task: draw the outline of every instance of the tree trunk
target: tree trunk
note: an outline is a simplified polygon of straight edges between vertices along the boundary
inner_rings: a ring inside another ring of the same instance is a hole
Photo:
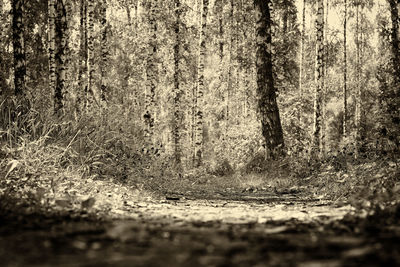
[[[94,42],[94,0],[87,0],[87,56],[87,73],[88,77],[87,82],[87,88],[85,92],[86,105],[86,109],[88,106],[90,101],[89,94],[94,98]]]
[[[357,3],[356,8],[356,34],[355,38],[356,50],[356,99],[355,122],[356,133],[355,140],[355,156],[358,157],[360,147],[361,143],[361,115],[362,109],[361,111],[362,106],[361,91],[361,79],[360,46],[360,42],[359,38],[360,32],[359,9],[359,6]]]
[[[269,5],[270,0],[269,1],[259,0],[254,0],[256,11],[256,58],[257,80],[258,108],[260,115],[262,127],[262,133],[265,139],[267,152],[267,156],[273,159],[275,159],[279,157],[283,151],[284,143],[283,134],[277,101],[276,100],[276,91],[274,85],[272,59],[272,36],[271,19]]]
[[[202,3],[201,29],[200,34],[200,46],[199,51],[198,72],[197,79],[198,81],[196,93],[196,111],[195,140],[195,166],[199,167],[202,163],[203,157],[203,107],[204,83],[204,64],[206,48],[206,38],[205,34],[206,28],[208,9],[209,0],[203,0]]]
[[[343,139],[346,140],[348,132],[347,125],[347,0],[344,0],[344,27],[343,31],[344,37],[344,44],[343,42],[344,50],[344,59],[343,82]]]
[[[78,85],[78,92],[76,93],[77,97],[76,104],[76,113],[79,114],[81,110],[82,101],[86,107],[87,87],[87,67],[88,61],[87,54],[88,56],[87,46],[88,48],[87,41],[87,0],[80,0],[80,39],[79,58],[79,62]]]
[[[328,32],[328,26],[329,4],[329,0],[326,0],[326,6],[324,30],[324,45],[323,72],[323,87],[321,105],[321,114],[322,112],[321,121],[321,151],[322,155],[325,155],[326,149],[326,111],[327,93],[328,91],[326,81],[327,81],[328,65],[327,66],[328,62],[327,63],[328,57],[328,42],[327,38]]]
[[[242,0],[238,0],[237,2],[236,9],[236,40],[235,38],[236,46],[236,61],[235,59],[236,65],[236,75],[234,91],[235,97],[235,101],[236,105],[234,105],[233,110],[234,116],[236,119],[236,124],[239,123],[239,118],[242,110],[242,106],[243,105],[239,106],[239,103],[243,103],[242,94],[240,88],[242,88],[240,84],[242,72],[242,61],[241,63],[242,55],[243,51],[242,50],[241,44],[242,40],[241,38],[242,34],[241,35],[242,19],[242,13],[243,5]]]
[[[57,0],[48,0],[48,28],[49,50],[49,87],[52,92],[56,92],[56,69],[57,67],[55,59],[56,50],[56,46],[55,35],[56,35],[55,30],[56,8],[56,4]]]
[[[101,13],[101,23],[102,29],[101,44],[102,64],[100,65],[101,77],[101,85],[100,92],[101,100],[104,104],[105,103],[107,99],[106,94],[107,96],[107,87],[108,89],[107,82],[108,60],[108,45],[107,32],[108,28],[107,19],[107,0],[103,0],[101,8],[102,8]]]
[[[180,82],[180,77],[181,71],[180,67],[181,49],[181,35],[180,31],[181,19],[181,4],[180,0],[174,0],[175,6],[175,33],[174,56],[174,110],[173,127],[174,149],[174,153],[175,165],[178,170],[181,168],[182,156],[181,137],[181,133],[183,121],[183,113],[181,105],[182,98],[184,93],[181,87]]]
[[[321,150],[321,122],[322,117],[321,115],[322,103],[322,99],[324,72],[324,64],[323,60],[324,56],[324,37],[323,39],[324,31],[324,5],[323,0],[318,0],[317,3],[316,34],[317,35],[316,46],[316,54],[315,77],[315,81],[314,104],[314,125],[313,129],[312,142],[312,156],[318,155]]]
[[[226,104],[225,127],[225,134],[227,134],[229,126],[229,119],[231,114],[230,105],[233,88],[234,70],[233,61],[234,37],[234,9],[235,7],[234,0],[231,0],[230,3],[231,8],[230,11],[230,20],[229,24],[230,28],[229,31],[230,35],[229,48],[229,52],[228,73],[228,83],[226,93],[226,100],[225,98]]]
[[[400,84],[400,32],[399,17],[400,5],[400,1],[396,0],[388,0],[390,5],[391,17],[392,24],[391,35],[392,45],[393,63],[395,75],[396,82],[398,87]],[[398,90],[400,89],[399,87]]]
[[[56,0],[56,4],[55,31],[55,39],[56,51],[55,55],[56,71],[56,82],[54,100],[54,111],[56,115],[61,115],[63,108],[63,94],[65,90],[66,64],[66,55],[65,55],[67,44],[66,36],[67,24],[67,16],[66,12],[65,1],[61,0]]]
[[[6,66],[5,67],[4,58],[5,54],[4,47],[4,41],[5,37],[4,34],[4,30],[2,27],[0,30],[0,97],[5,94],[6,90],[7,84],[4,71]],[[0,0],[0,24],[5,25],[4,23],[3,8],[3,0]]]
[[[24,7],[24,0],[12,0],[12,12],[13,16],[12,23],[13,38],[14,68],[14,75],[15,95],[24,99],[25,95],[25,88],[26,66],[25,48],[24,39],[24,23],[23,19]]]
[[[224,98],[224,94],[226,91],[224,84],[225,84],[225,73],[224,58],[225,54],[224,47],[225,46],[224,39],[224,28],[223,11],[224,5],[222,1],[217,1],[215,4],[217,5],[216,12],[218,16],[219,37],[218,42],[218,47],[219,65],[219,69],[218,67],[219,73],[218,77],[219,79],[219,90],[221,93],[221,98],[220,98],[223,102]]]
[[[144,116],[145,129],[144,134],[145,142],[147,146],[151,146],[153,144],[155,108],[155,92],[157,84],[157,78],[158,78],[156,61],[157,53],[157,23],[156,18],[157,6],[157,2],[158,1],[154,0],[148,3],[149,7],[149,21],[150,33],[148,47],[148,52],[146,70],[146,89],[145,112]]]
[[[302,120],[303,109],[304,95],[303,89],[304,69],[303,65],[304,63],[305,39],[305,28],[306,0],[303,0],[302,13],[302,27],[301,34],[300,53],[299,74],[299,93],[300,91],[299,105],[298,116],[299,130],[298,137],[300,141],[301,135],[301,130],[303,129]]]
[[[390,100],[390,108],[388,111],[395,129],[393,133],[396,146],[399,148],[400,146],[400,134],[399,130],[400,126],[400,24],[399,26],[400,20],[399,16],[400,8],[400,0],[389,0],[391,14],[392,26],[391,32],[392,46],[392,54],[394,81],[394,90],[393,99]]]

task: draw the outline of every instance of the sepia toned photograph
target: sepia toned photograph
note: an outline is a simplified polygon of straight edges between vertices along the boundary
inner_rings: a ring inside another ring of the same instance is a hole
[[[400,266],[400,0],[0,0],[0,267],[21,267],[129,266],[136,267],[235,267],[291,266],[310,267],[371,266]]]

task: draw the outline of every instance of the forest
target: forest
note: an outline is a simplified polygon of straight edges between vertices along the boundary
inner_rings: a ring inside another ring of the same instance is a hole
[[[8,266],[56,266],[64,264],[75,266],[291,266],[376,266],[400,264],[400,11],[400,0],[28,0],[0,0],[0,259]]]

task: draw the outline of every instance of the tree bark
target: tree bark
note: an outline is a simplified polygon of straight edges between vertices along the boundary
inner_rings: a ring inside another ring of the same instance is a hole
[[[174,0],[175,6],[175,33],[174,56],[174,110],[173,129],[174,147],[174,151],[175,167],[179,170],[181,167],[182,158],[181,135],[182,126],[184,117],[181,105],[182,98],[184,93],[181,87],[180,80],[180,75],[181,71],[180,67],[181,49],[181,35],[180,31],[181,23],[181,4],[180,0]]]
[[[392,48],[393,60],[393,64],[397,86],[399,86],[400,84],[400,24],[400,20],[399,16],[400,8],[400,1],[398,0],[388,0],[390,5],[391,17],[392,25],[391,34]]]
[[[14,91],[16,96],[23,98],[25,97],[25,89],[26,67],[25,45],[24,40],[24,23],[23,19],[24,7],[24,0],[12,0],[12,12],[13,16],[12,23],[13,38],[14,72]]]
[[[56,4],[55,31],[55,38],[56,51],[55,55],[56,71],[56,82],[54,100],[54,110],[55,114],[60,115],[63,111],[63,96],[65,89],[66,65],[66,52],[67,42],[66,38],[67,24],[67,17],[65,4],[65,0],[56,0]]]
[[[94,41],[94,0],[87,0],[87,56],[87,73],[88,77],[87,81],[87,85],[85,93],[86,104],[85,105],[87,109],[90,101],[89,94],[94,97]]]
[[[55,30],[56,8],[56,1],[58,0],[48,0],[48,28],[49,50],[49,87],[51,91],[56,92],[56,69],[57,67],[55,58],[56,50],[56,40],[55,42],[56,35]]]
[[[269,7],[270,1],[258,0],[254,0],[256,11],[256,58],[257,82],[258,108],[261,120],[262,130],[266,145],[267,152],[267,156],[273,159],[277,159],[283,152],[284,143],[283,134],[277,101],[276,100],[276,90],[274,86],[272,59],[272,39],[271,16]]]
[[[344,54],[344,61],[343,80],[343,139],[346,140],[348,134],[347,123],[347,94],[347,0],[344,0],[344,27],[343,29],[344,41],[343,45],[344,49],[343,48]]]
[[[78,88],[76,104],[76,111],[78,115],[81,111],[82,101],[86,107],[87,87],[87,67],[88,61],[87,54],[88,56],[87,45],[87,0],[80,0],[80,26],[79,30],[80,34],[79,62],[78,84]]]
[[[303,109],[304,95],[303,88],[304,70],[303,66],[304,62],[305,40],[305,28],[306,0],[303,0],[302,13],[302,27],[301,34],[300,49],[300,53],[299,74],[299,90],[300,94],[299,103],[298,117],[299,129],[298,137],[301,138],[301,131],[303,128],[303,123],[302,119]]]
[[[225,134],[227,134],[229,126],[229,120],[231,111],[230,108],[231,97],[233,90],[234,68],[233,64],[234,36],[234,12],[235,7],[234,0],[231,0],[230,3],[230,20],[229,25],[230,27],[229,34],[230,32],[229,50],[228,75],[228,82],[225,99],[226,103],[225,125]]]
[[[4,34],[4,30],[2,27],[0,30],[0,97],[5,94],[6,90],[7,84],[4,71],[6,66],[5,67],[4,58],[5,60],[4,55],[4,41],[5,37]],[[0,0],[0,23],[4,25],[3,8],[3,4],[4,6],[3,0]]]
[[[107,0],[103,0],[102,2],[101,19],[102,32],[101,39],[101,45],[102,63],[100,67],[101,77],[101,84],[100,93],[101,101],[104,103],[102,104],[106,103],[107,97],[106,98],[108,88],[107,83],[108,60],[108,42],[107,33],[108,29],[107,18]]]
[[[158,75],[157,70],[156,60],[158,47],[157,46],[157,24],[156,17],[157,7],[157,2],[158,1],[154,0],[148,3],[149,7],[149,13],[148,17],[149,23],[150,33],[148,45],[148,53],[146,65],[146,91],[145,110],[145,114],[143,115],[145,126],[144,136],[146,145],[151,146],[153,142],[155,115],[155,92],[157,84]]]
[[[327,85],[328,63],[328,41],[327,37],[328,33],[328,26],[329,4],[329,0],[326,0],[325,22],[324,23],[324,45],[323,72],[323,87],[321,105],[321,111],[322,115],[321,120],[321,151],[322,155],[325,155],[326,149],[326,120],[327,122],[326,113],[326,107],[328,90]]]
[[[356,50],[356,99],[355,122],[356,133],[355,140],[355,156],[358,157],[359,151],[361,144],[361,122],[362,104],[361,79],[361,74],[360,51],[360,42],[359,37],[360,33],[359,8],[360,8],[358,4],[356,4],[356,34],[355,38]]]
[[[199,56],[198,65],[197,86],[196,95],[196,111],[195,140],[195,166],[199,167],[202,163],[203,159],[203,107],[204,83],[204,64],[206,48],[206,38],[205,34],[207,23],[208,8],[209,0],[203,0],[202,3],[201,29],[200,34],[200,38]]]
[[[392,26],[391,32],[392,50],[392,60],[394,79],[394,91],[393,98],[391,101],[390,108],[388,111],[392,122],[396,130],[393,132],[396,145],[399,149],[400,145],[400,135],[399,131],[400,123],[400,24],[400,20],[399,16],[400,8],[400,0],[389,0],[391,14]]]
[[[312,156],[318,155],[321,151],[321,133],[322,113],[321,115],[322,107],[322,96],[324,84],[323,80],[324,78],[324,37],[323,39],[324,31],[324,5],[323,0],[318,0],[317,3],[316,36],[317,34],[316,46],[316,52],[315,75],[315,81],[314,104],[314,125],[313,129],[312,142]]]
[[[218,77],[219,81],[219,91],[221,92],[220,97],[221,103],[226,98],[224,94],[226,94],[225,79],[226,75],[224,63],[225,63],[224,58],[225,60],[225,53],[224,22],[224,15],[223,11],[224,7],[224,3],[221,1],[216,1],[215,3],[216,7],[216,11],[218,18],[218,24],[219,30],[218,28],[219,33],[218,46],[219,66],[218,69],[219,73]]]

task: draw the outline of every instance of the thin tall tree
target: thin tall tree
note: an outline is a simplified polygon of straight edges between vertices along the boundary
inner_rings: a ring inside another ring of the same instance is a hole
[[[156,61],[157,53],[158,49],[157,44],[157,22],[156,17],[158,5],[159,3],[155,0],[147,2],[149,12],[148,19],[150,34],[148,42],[148,52],[146,64],[146,86],[145,109],[145,114],[143,115],[145,126],[145,133],[144,131],[145,142],[147,146],[151,146],[153,143],[154,128],[155,116],[155,94],[157,83],[158,77]]]
[[[314,123],[312,139],[312,152],[313,156],[322,151],[321,150],[321,133],[322,113],[321,115],[322,107],[322,97],[324,82],[323,83],[324,75],[324,16],[324,5],[323,0],[318,0],[317,3],[316,33],[316,49],[315,72],[315,80],[314,103]]]
[[[25,49],[24,34],[24,22],[23,18],[24,10],[24,0],[12,0],[12,16],[13,14],[12,23],[12,32],[14,64],[14,85],[15,95],[24,98],[25,94],[26,63]]]
[[[56,6],[56,0],[48,0],[48,39],[49,45],[48,43],[49,55],[49,88],[54,92],[55,92],[56,82],[56,66],[55,55],[56,51],[55,32],[55,28]]]
[[[181,136],[182,135],[183,113],[181,103],[184,92],[181,86],[181,76],[180,78],[181,70],[180,66],[181,52],[181,22],[181,16],[182,8],[180,0],[174,0],[175,8],[175,33],[174,56],[174,106],[173,127],[174,149],[174,153],[175,165],[177,169],[181,168],[182,157]]]
[[[343,34],[344,39],[343,44],[343,55],[344,57],[343,62],[344,66],[343,73],[343,134],[343,139],[346,140],[348,132],[347,117],[347,87],[347,7],[347,0],[344,0],[344,13]]]
[[[321,152],[324,156],[326,149],[326,125],[327,117],[326,119],[327,114],[326,110],[327,100],[328,88],[327,84],[328,66],[328,27],[329,5],[329,0],[326,0],[325,9],[324,35],[324,47],[323,70],[323,87],[321,105],[321,112],[322,116],[321,121]]]
[[[87,80],[87,84],[85,94],[85,98],[86,102],[85,106],[88,107],[89,103],[89,94],[94,96],[93,92],[94,92],[94,56],[94,38],[95,40],[94,31],[94,9],[95,1],[93,0],[87,0],[87,33],[86,31],[87,39],[87,76],[88,76]],[[93,100],[97,100],[94,97],[93,98]]]
[[[360,18],[359,20],[360,7],[359,3],[355,3],[356,13],[356,30],[355,34],[356,54],[356,97],[355,124],[356,131],[355,142],[355,156],[358,157],[360,147],[361,143],[361,125],[362,103],[361,80],[361,73],[360,50]]]
[[[270,8],[270,0],[266,1],[262,0],[254,0],[256,11],[256,58],[257,82],[258,108],[261,120],[262,130],[266,145],[267,153],[267,157],[274,159],[278,158],[281,155],[284,144],[283,134],[279,112],[276,97],[276,90],[274,85],[272,59],[272,30]]]
[[[305,31],[306,11],[306,0],[303,0],[302,13],[302,21],[300,47],[300,53],[299,74],[299,90],[300,94],[299,103],[298,117],[299,129],[299,139],[300,137],[300,132],[302,128],[302,116],[303,110],[304,94],[303,90],[304,70],[304,63],[305,55],[304,57],[305,45]]]
[[[393,60],[393,64],[395,76],[395,79],[398,87],[397,89],[399,93],[400,91],[400,87],[399,89],[400,83],[400,20],[399,16],[400,8],[400,1],[396,0],[388,0],[390,6],[391,20],[392,24],[391,33],[391,40]]]
[[[87,46],[88,48],[87,41],[87,0],[80,0],[80,23],[79,30],[80,36],[79,59],[78,85],[78,90],[76,93],[77,96],[76,111],[79,114],[81,110],[82,102],[86,107],[87,87],[87,67],[88,61],[87,54],[88,56]]]
[[[230,38],[229,43],[229,58],[228,67],[227,88],[225,96],[225,102],[226,107],[225,116],[225,134],[227,133],[229,126],[229,121],[231,114],[230,105],[231,107],[231,98],[233,94],[233,91],[235,71],[233,59],[234,51],[234,35],[235,29],[234,25],[235,13],[235,2],[234,0],[230,0],[230,13],[229,18],[230,16],[229,27],[229,34]]]
[[[388,111],[395,129],[393,133],[396,146],[399,148],[400,146],[400,83],[400,19],[399,15],[400,9],[400,0],[388,0],[390,5],[390,10],[392,23],[391,34],[392,57],[392,61],[394,80],[394,86],[393,99],[390,100],[390,108]]]
[[[107,32],[108,28],[107,19],[107,0],[103,0],[101,4],[101,25],[102,29],[101,36],[101,60],[102,62],[100,66],[101,77],[100,94],[101,100],[104,104],[105,103],[107,98],[106,97],[108,87],[107,84],[108,59],[108,39]]]
[[[202,0],[201,23],[200,38],[199,56],[198,63],[197,86],[196,93],[195,128],[195,152],[194,150],[195,160],[194,165],[198,167],[202,164],[203,156],[203,101],[205,85],[204,84],[204,66],[206,47],[206,31],[209,0]]]
[[[7,85],[5,78],[5,75],[2,70],[5,69],[4,56],[4,40],[5,38],[3,32],[5,30],[1,29],[0,30],[0,97],[5,93]],[[0,23],[4,24],[3,23],[3,7],[4,5],[3,0],[0,0]]]
[[[65,1],[61,0],[56,0],[55,13],[55,44],[56,48],[55,48],[56,80],[54,100],[54,112],[59,115],[60,115],[63,109],[63,95],[65,90],[66,72],[66,54],[67,42],[66,38],[67,24],[67,15],[66,10]]]

